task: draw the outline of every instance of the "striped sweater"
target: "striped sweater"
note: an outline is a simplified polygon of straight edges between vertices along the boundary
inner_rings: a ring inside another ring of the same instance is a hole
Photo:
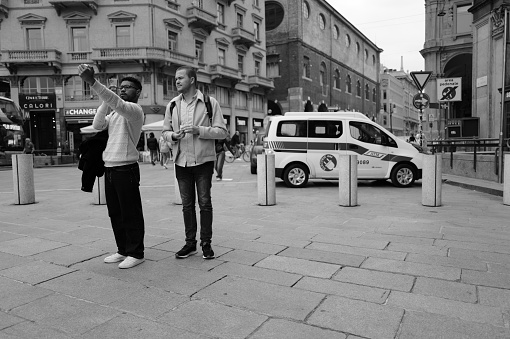
[[[139,139],[144,119],[144,114],[140,105],[132,102],[126,102],[113,92],[97,81],[91,87],[103,102],[98,109],[93,121],[93,128],[100,130],[108,129],[109,136],[107,146],[103,153],[103,160],[105,163],[105,167],[112,167],[126,165],[137,162],[139,155],[136,146]]]

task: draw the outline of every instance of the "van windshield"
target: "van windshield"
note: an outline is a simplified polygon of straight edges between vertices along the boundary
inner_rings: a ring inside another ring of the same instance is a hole
[[[363,122],[352,121],[348,123],[350,132],[352,138],[360,141],[366,143],[375,144],[393,147],[398,147],[395,141],[385,133],[381,130],[375,126],[371,124]]]

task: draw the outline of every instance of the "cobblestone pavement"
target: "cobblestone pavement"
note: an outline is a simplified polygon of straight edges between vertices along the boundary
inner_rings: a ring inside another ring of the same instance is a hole
[[[316,181],[301,189],[288,189],[277,179],[276,187],[277,205],[258,206],[256,176],[250,174],[247,162],[225,164],[224,182],[213,182],[214,225],[213,248],[218,256],[215,260],[204,260],[199,254],[184,260],[174,259],[174,253],[183,245],[184,231],[180,205],[175,205],[173,170],[141,163],[141,188],[146,226],[146,262],[130,270],[119,270],[115,264],[103,264],[103,257],[116,250],[105,205],[93,205],[95,195],[80,191],[80,171],[72,166],[34,169],[36,204],[15,206],[11,171],[0,171],[0,338],[283,338],[449,338],[510,338],[510,206],[502,205],[502,197],[450,185],[442,185],[442,207],[422,207],[420,183],[409,189],[398,189],[387,183],[359,182],[357,207],[338,207],[338,184],[333,181]]]

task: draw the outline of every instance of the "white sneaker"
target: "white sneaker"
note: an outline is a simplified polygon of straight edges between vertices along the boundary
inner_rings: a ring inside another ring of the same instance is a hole
[[[104,262],[107,263],[114,263],[124,261],[122,260],[126,259],[126,256],[121,255],[118,253],[114,253],[116,254],[113,254],[104,258]]]
[[[140,264],[144,262],[145,260],[144,258],[140,259],[135,258],[130,256],[128,256],[125,260],[121,262],[118,266],[121,269],[126,269],[131,268]]]

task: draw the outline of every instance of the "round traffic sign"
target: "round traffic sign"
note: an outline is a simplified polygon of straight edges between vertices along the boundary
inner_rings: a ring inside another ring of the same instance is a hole
[[[413,103],[414,107],[421,110],[427,108],[430,102],[430,97],[425,93],[417,93],[413,98]]]

